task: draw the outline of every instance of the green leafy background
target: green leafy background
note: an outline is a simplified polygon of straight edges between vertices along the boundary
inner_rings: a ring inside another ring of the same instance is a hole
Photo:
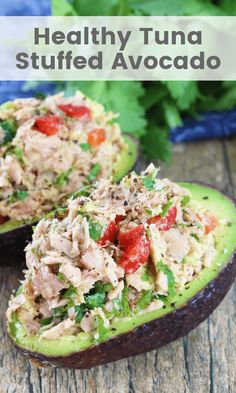
[[[168,139],[169,129],[182,125],[182,119],[186,116],[192,116],[196,117],[203,111],[213,110],[220,111],[232,108],[236,101],[236,82],[161,81],[156,82],[122,81],[93,81],[87,82],[70,81],[66,82],[58,82],[58,90],[64,89],[67,95],[73,94],[78,88],[91,98],[102,102],[106,108],[119,113],[119,122],[123,131],[131,133],[140,140],[141,150],[151,159],[159,158],[165,161],[170,161],[171,155],[170,143]],[[163,16],[180,15],[193,16],[197,15],[204,16],[211,15],[215,16],[236,15],[236,0],[173,0],[169,1],[159,0],[71,0],[51,0],[52,8],[52,14],[56,16],[73,15],[87,16],[106,15],[142,15]]]

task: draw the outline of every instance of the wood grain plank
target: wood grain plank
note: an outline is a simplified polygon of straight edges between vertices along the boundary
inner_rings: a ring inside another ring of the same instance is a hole
[[[23,393],[68,393],[144,393],[232,393],[236,392],[235,370],[236,366],[236,315],[235,311],[236,301],[235,289],[230,291],[230,293],[210,318],[186,337],[158,350],[126,360],[84,371],[77,371],[53,369],[38,369],[30,364],[12,348],[5,332],[4,315],[11,290],[15,287],[20,276],[20,268],[0,268],[1,295],[0,312],[0,393],[10,392]],[[192,179],[206,181],[224,187],[230,192],[236,191],[236,140],[222,143],[218,141],[175,146],[173,164],[169,167],[163,166],[160,175],[176,180]],[[144,168],[146,162],[140,161],[139,168]]]

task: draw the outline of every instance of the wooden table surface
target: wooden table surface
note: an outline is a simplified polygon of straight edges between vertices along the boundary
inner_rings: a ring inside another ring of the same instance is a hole
[[[114,363],[84,371],[70,371],[59,369],[38,369],[30,364],[25,358],[13,349],[5,333],[4,318],[7,303],[11,290],[17,285],[20,275],[20,267],[0,267],[1,296],[0,323],[0,393],[87,393],[186,393],[236,393],[236,286],[234,286],[221,304],[208,320],[203,323],[186,337],[178,340],[158,350]],[[232,195],[236,192],[236,139],[226,141],[218,141],[175,146],[172,166],[162,168],[161,177],[167,176],[174,180],[187,180],[192,179],[204,181],[220,186]],[[139,166],[144,166],[144,161]]]

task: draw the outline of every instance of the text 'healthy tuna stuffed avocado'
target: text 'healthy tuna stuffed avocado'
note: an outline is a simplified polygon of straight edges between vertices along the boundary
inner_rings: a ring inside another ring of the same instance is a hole
[[[236,244],[236,210],[231,200],[212,188],[192,183],[176,184],[166,179],[162,180],[156,178],[156,170],[151,164],[140,177],[134,172],[123,178],[120,184],[113,184],[108,180],[101,180],[89,196],[80,196],[69,200],[68,207],[52,218],[41,220],[36,227],[32,242],[26,247],[26,258],[27,268],[24,281],[10,300],[7,313],[9,334],[14,343],[28,355],[43,362],[66,367],[83,368],[111,361],[158,347],[186,333],[208,316],[227,292],[235,274],[235,264],[232,258]]]
[[[87,98],[78,91],[75,96],[70,98],[64,98],[62,93],[42,100],[33,98],[16,100],[2,105],[0,111],[0,234],[3,234],[33,222],[56,206],[64,203],[70,194],[84,186],[88,187],[95,179],[113,176],[115,180],[128,172],[134,164],[136,157],[135,147],[131,140],[122,136],[119,126],[115,121],[116,115],[110,112],[105,112],[103,106]],[[9,237],[1,243],[9,241]]]

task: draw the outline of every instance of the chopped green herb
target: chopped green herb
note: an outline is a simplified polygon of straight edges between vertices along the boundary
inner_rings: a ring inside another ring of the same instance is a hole
[[[148,238],[151,239],[151,233],[150,228],[147,228],[146,231]]]
[[[159,169],[155,169],[151,175],[146,176],[142,176],[142,179],[141,177],[144,187],[149,191],[150,191],[154,190],[156,181],[156,177],[158,170]]]
[[[89,234],[92,239],[96,242],[101,238],[102,232],[103,227],[98,223],[91,220],[89,222]]]
[[[101,307],[105,304],[106,300],[106,293],[104,292],[99,292],[89,295],[87,295],[85,299],[86,305],[88,308],[89,309],[93,309],[97,307]]]
[[[185,195],[182,199],[181,201],[181,205],[184,206],[185,206],[189,203],[190,199],[190,196],[189,195]]]
[[[66,315],[67,311],[67,306],[63,306],[59,307],[56,307],[52,309],[52,311],[53,317],[58,317],[62,318]]]
[[[169,201],[163,206],[162,211],[160,214],[160,215],[163,219],[167,214],[169,210],[173,203],[173,201],[169,200],[171,201]]]
[[[101,165],[98,163],[94,165],[90,171],[88,176],[87,179],[89,182],[93,182],[97,177],[101,170]]]
[[[17,123],[12,119],[7,119],[9,120],[5,120],[1,122],[0,121],[0,126],[3,130],[4,132],[4,136],[3,143],[6,144],[12,141],[13,138],[15,137],[17,128]]]
[[[157,269],[164,273],[166,276],[167,274],[168,284],[168,292],[170,296],[171,296],[175,295],[176,291],[175,290],[175,282],[174,277],[172,271],[167,267],[169,266],[165,265],[162,261],[158,261],[160,262],[157,262]]]
[[[144,309],[148,307],[149,305],[155,298],[154,293],[153,295],[152,290],[146,290],[140,297],[137,302],[135,309],[136,314],[137,313]]]
[[[198,235],[194,233],[191,233],[190,236],[194,238],[197,242],[200,242]]]
[[[53,320],[53,317],[48,317],[50,318],[45,318],[40,320],[40,325],[43,326],[49,325]]]
[[[87,186],[86,186],[82,188],[78,191],[72,194],[71,199],[73,200],[81,196],[89,196],[91,192],[91,186],[89,185]]]
[[[86,143],[81,143],[80,146],[83,151],[87,152],[91,150],[91,148],[90,144]]]
[[[76,318],[75,316],[76,323],[80,323],[86,312],[85,307],[85,306],[86,305],[83,304],[75,306]]]
[[[21,150],[19,147],[15,146],[15,147],[8,150],[7,153],[10,154],[14,154],[18,160],[20,162],[24,164],[25,163],[22,151]]]
[[[8,203],[12,204],[13,203],[17,202],[18,201],[22,201],[26,199],[28,195],[29,194],[25,191],[15,191],[13,194],[8,197]]]
[[[104,284],[100,281],[97,281],[94,286],[93,291],[98,292],[106,292],[106,293],[110,291],[113,287],[112,284],[108,283]]]
[[[63,172],[56,178],[55,183],[57,186],[62,187],[68,182],[70,174],[72,173],[73,169],[74,168],[71,168],[67,171]]]
[[[72,285],[69,286],[69,287],[63,295],[63,298],[68,299],[72,298],[73,297],[77,294],[77,289]]]
[[[130,313],[130,309],[128,297],[128,291],[129,291],[127,286],[125,286],[122,293],[122,300],[121,300],[123,315],[125,316],[129,316],[131,312]]]
[[[57,276],[58,280],[63,281],[66,279],[63,273],[59,272],[58,272]]]
[[[41,254],[41,252],[39,248],[40,247],[35,247],[37,248],[33,248],[31,249],[32,253],[38,256],[42,255]]]
[[[148,208],[145,209],[145,210],[148,215],[152,215],[152,210]]]

